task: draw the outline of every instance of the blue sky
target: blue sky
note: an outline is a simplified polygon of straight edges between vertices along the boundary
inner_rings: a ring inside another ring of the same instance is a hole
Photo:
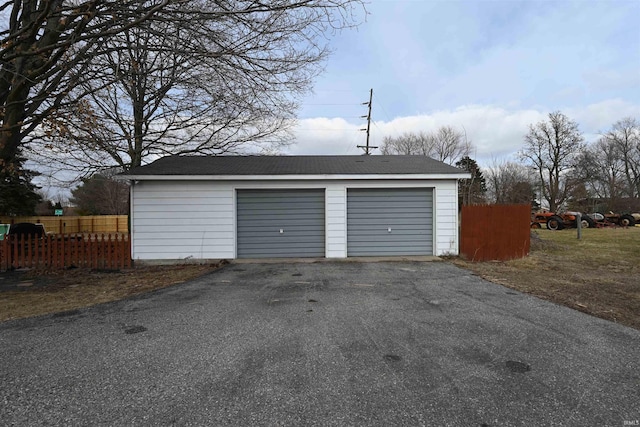
[[[463,126],[476,148],[476,156],[481,163],[512,156],[520,147],[528,125],[544,119],[548,112],[559,110],[578,122],[587,140],[594,140],[615,121],[627,116],[640,117],[640,0],[520,1],[428,1],[371,0],[366,21],[356,30],[344,31],[332,37],[330,43],[334,52],[327,62],[325,72],[317,79],[314,92],[305,98],[302,105],[296,143],[285,151],[290,154],[359,154],[355,145],[364,143],[361,115],[365,115],[369,88],[374,89],[372,142],[377,145],[385,135],[393,135],[408,131],[433,130],[442,125]]]

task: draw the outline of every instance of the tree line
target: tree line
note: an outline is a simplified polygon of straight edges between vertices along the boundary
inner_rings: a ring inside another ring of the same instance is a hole
[[[530,125],[528,131],[523,137],[524,144],[517,154],[517,160],[503,161],[494,160],[487,168],[480,168],[475,160],[470,157],[472,146],[465,133],[450,126],[443,126],[435,132],[406,133],[396,137],[385,137],[381,146],[382,154],[426,155],[459,167],[471,173],[472,179],[460,181],[460,204],[497,203],[530,203],[535,207],[542,205],[553,211],[569,208],[579,210],[640,210],[640,122],[631,116],[617,121],[594,142],[586,143],[577,123],[562,113],[557,111],[548,114],[548,119]]]

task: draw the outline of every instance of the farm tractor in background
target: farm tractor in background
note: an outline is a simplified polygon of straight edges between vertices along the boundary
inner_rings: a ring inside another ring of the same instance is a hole
[[[626,214],[618,214],[611,212],[604,214],[596,213],[592,215],[597,223],[606,223],[613,224],[625,227],[632,227],[640,223],[640,213]]]
[[[581,228],[607,227],[614,226],[633,227],[636,223],[640,221],[640,214],[615,214],[611,212],[607,214],[596,213],[592,214],[581,213]],[[561,230],[565,228],[573,228],[577,226],[576,222],[577,218],[578,212],[567,211],[563,213],[545,212],[538,212],[532,215],[531,228],[540,229],[542,224],[546,224],[546,228],[552,230]]]
[[[541,228],[542,224],[546,224],[546,228],[552,230],[561,230],[565,228],[569,228],[576,227],[577,216],[578,212],[572,212],[568,211],[563,213],[547,212],[538,212],[534,214],[532,219],[531,228]],[[581,224],[583,228],[587,228],[596,227],[596,223],[593,218],[586,214],[581,214]]]

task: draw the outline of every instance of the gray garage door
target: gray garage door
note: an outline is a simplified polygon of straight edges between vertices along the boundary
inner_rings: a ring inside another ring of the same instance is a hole
[[[325,257],[325,194],[324,189],[314,190],[237,190],[237,258],[292,257]]]
[[[347,256],[416,255],[433,255],[433,196],[432,189],[419,188],[421,189],[349,189],[347,193]]]

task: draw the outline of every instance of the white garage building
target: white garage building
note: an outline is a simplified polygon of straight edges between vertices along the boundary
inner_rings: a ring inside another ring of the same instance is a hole
[[[458,253],[458,179],[471,177],[466,172],[424,156],[171,156],[132,170],[122,177],[131,180],[131,228],[132,258],[136,260],[222,259],[280,257],[312,257],[343,258],[353,256],[441,255]]]

